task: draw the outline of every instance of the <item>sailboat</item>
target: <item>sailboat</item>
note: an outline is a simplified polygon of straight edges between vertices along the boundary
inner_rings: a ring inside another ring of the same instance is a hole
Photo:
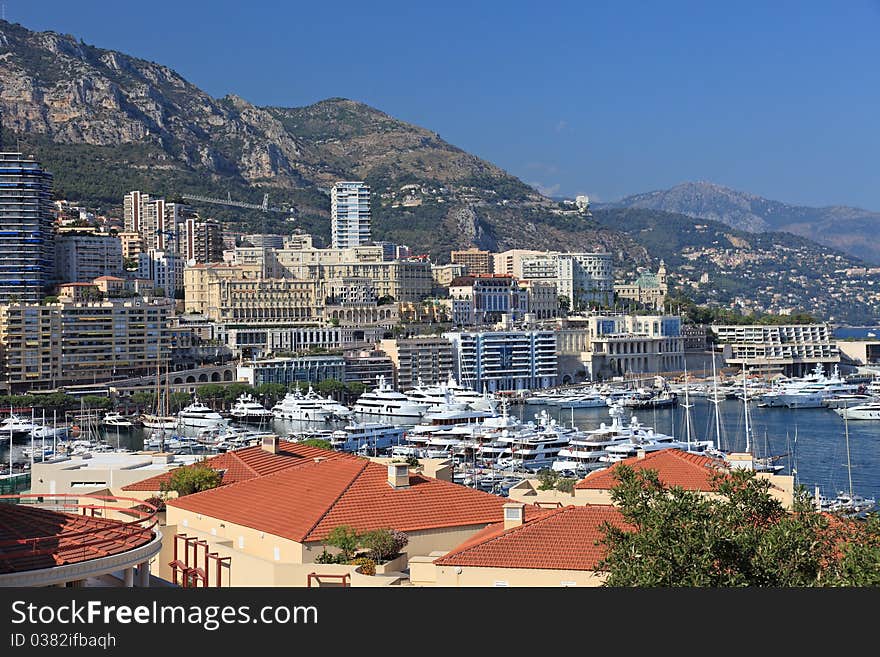
[[[744,407],[745,437],[745,448],[744,452],[749,458],[747,462],[751,464],[750,468],[757,472],[764,472],[774,474],[784,469],[784,466],[776,463],[776,460],[782,457],[775,457],[771,456],[759,457],[754,454],[754,449],[752,443],[752,429],[750,425],[748,382],[747,371],[744,363],[742,372],[743,378],[743,394],[742,398]],[[733,465],[739,465],[740,460],[732,457],[735,455],[727,454],[728,460]]]
[[[846,413],[841,415],[844,419],[848,480],[848,491],[839,491],[837,496],[833,498],[828,498],[820,494],[818,484],[815,490],[816,507],[820,511],[829,511],[848,516],[855,516],[873,510],[876,506],[876,499],[864,497],[853,492],[852,472],[848,425],[848,417]]]
[[[166,430],[167,429],[175,429],[178,424],[178,419],[168,413],[168,398],[167,389],[163,392],[161,388],[160,367],[157,360],[156,389],[156,414],[142,414],[142,423],[145,428]],[[168,379],[166,369],[166,385]]]

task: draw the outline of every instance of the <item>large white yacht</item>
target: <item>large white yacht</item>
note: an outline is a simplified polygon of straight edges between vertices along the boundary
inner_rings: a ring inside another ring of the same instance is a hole
[[[494,412],[497,407],[497,397],[488,393],[481,393],[461,385],[454,378],[451,373],[446,382],[439,385],[425,386],[420,378],[416,387],[404,393],[410,401],[421,404],[428,404],[432,410],[436,407],[442,406],[448,408],[449,403],[463,404],[472,409],[483,411]]]
[[[834,409],[840,416],[847,420],[880,420],[880,401],[873,401],[847,407]]]
[[[274,417],[273,412],[263,407],[250,393],[242,393],[237,399],[230,412],[231,417],[242,422],[264,422]]]
[[[327,422],[334,419],[334,411],[328,407],[328,402],[334,404],[333,400],[323,398],[314,391],[310,385],[308,392],[304,394],[298,389],[290,392],[272,408],[272,412],[276,418],[283,420],[318,422]]]
[[[359,423],[355,422],[331,433],[329,439],[333,448],[340,451],[353,452],[368,456],[380,454],[393,447],[400,444],[405,432],[404,427],[382,422],[371,422]]]
[[[7,438],[11,434],[14,436],[22,434],[30,434],[37,426],[28,419],[12,414],[0,423],[0,434],[4,434]]]
[[[830,376],[825,376],[822,365],[818,363],[811,374],[803,378],[785,380],[770,391],[757,398],[761,406],[785,406],[791,408],[818,408],[823,407],[823,401],[841,394],[850,394],[858,392],[858,384],[848,382],[839,376],[839,371],[836,365]]]
[[[370,391],[363,393],[358,399],[353,407],[354,412],[360,416],[373,418],[392,419],[407,422],[418,422],[432,405],[428,403],[411,401],[406,395],[393,389],[385,380],[384,376],[379,375],[377,387]]]
[[[195,397],[192,403],[181,410],[178,414],[178,421],[181,426],[196,427],[209,427],[224,422],[224,418],[217,412],[199,401],[198,397]]]

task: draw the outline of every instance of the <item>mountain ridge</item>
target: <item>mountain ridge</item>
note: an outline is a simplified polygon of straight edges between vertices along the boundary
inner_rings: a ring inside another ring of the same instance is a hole
[[[880,227],[880,213],[855,207],[836,205],[820,207],[801,206],[772,200],[707,181],[682,182],[668,189],[635,194],[613,202],[597,204],[597,207],[654,209],[724,222],[734,228],[755,232],[779,231],[792,233],[841,250],[871,263],[880,264],[880,247],[873,238]]]

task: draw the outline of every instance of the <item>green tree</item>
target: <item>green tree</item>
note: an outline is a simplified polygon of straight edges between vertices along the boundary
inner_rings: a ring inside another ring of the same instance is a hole
[[[112,400],[108,397],[96,395],[86,395],[82,397],[82,403],[85,408],[110,409],[113,405]]]
[[[346,389],[345,383],[335,379],[324,379],[316,384],[316,389],[320,394],[333,397]]]
[[[360,544],[361,537],[354,528],[347,525],[340,525],[332,529],[326,540],[327,545],[338,548],[346,562],[351,560],[354,556]]]
[[[172,471],[170,479],[160,485],[160,490],[165,493],[173,491],[180,497],[194,493],[215,488],[221,484],[222,478],[221,473],[211,468],[202,461],[189,466],[181,467]]]
[[[564,295],[559,295],[557,299],[558,308],[565,313],[569,312],[571,306],[571,302],[568,296]]]
[[[329,450],[332,450],[332,445],[329,440],[314,438],[304,440],[300,441],[297,444]]]
[[[662,484],[656,471],[617,466],[611,500],[618,506],[627,525],[604,524],[602,542],[608,551],[599,568],[608,571],[607,586],[671,587],[683,586],[704,587],[758,586],[791,587],[841,585],[850,582],[878,581],[880,570],[876,549],[880,542],[877,524],[857,526],[847,519],[830,520],[813,509],[806,498],[798,496],[791,512],[769,493],[770,482],[750,471],[738,470],[716,475],[712,484],[717,497]]]
[[[171,413],[175,413],[191,403],[192,397],[189,393],[183,392],[172,392],[169,397],[169,408]]]
[[[255,394],[259,397],[266,400],[269,405],[271,406],[286,395],[287,388],[284,384],[272,383],[264,383],[255,387]]]
[[[559,476],[557,472],[548,468],[543,468],[537,472],[539,484],[538,490],[553,490],[557,483]]]

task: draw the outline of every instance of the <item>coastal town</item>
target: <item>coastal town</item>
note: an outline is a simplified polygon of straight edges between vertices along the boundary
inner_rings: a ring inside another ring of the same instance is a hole
[[[481,603],[477,589],[522,588],[528,613],[551,611],[553,623],[583,622],[583,599],[537,601],[541,590],[578,587],[611,601],[612,589],[859,588],[880,587],[880,214],[872,172],[874,89],[855,73],[875,47],[876,16],[841,22],[837,9],[752,7],[744,20],[721,6],[526,6],[334,6],[276,3],[271,7],[158,3],[148,15],[125,3],[21,4],[0,10],[0,590],[13,596],[10,647],[60,647],[165,646],[299,645],[312,637],[288,634],[300,613],[322,634],[407,638],[400,630],[458,632],[445,613],[504,627],[513,597]],[[621,609],[667,611],[718,636],[722,608],[623,600]],[[441,589],[471,588],[474,599],[445,606]],[[636,617],[621,612],[607,638],[628,632]],[[820,67],[807,67],[813,44],[830,39]],[[776,618],[786,606],[776,599],[762,617]],[[375,590],[365,606],[354,588]],[[84,599],[82,616],[63,606]]]
[[[596,553],[575,560],[570,546],[559,545],[560,554],[524,555],[522,549],[538,536],[569,536],[595,543],[601,522],[623,523],[610,498],[616,465],[657,469],[667,483],[710,494],[712,472],[742,470],[757,474],[785,509],[796,503],[796,469],[770,454],[760,455],[748,408],[826,409],[847,421],[880,417],[880,340],[838,340],[829,322],[785,322],[785,314],[757,323],[695,325],[670,310],[669,272],[664,262],[629,281],[616,281],[610,253],[516,249],[495,253],[475,248],[453,251],[442,265],[404,245],[372,240],[370,187],[362,181],[338,181],[327,197],[332,239],[326,247],[298,229],[286,234],[232,234],[202,206],[168,201],[140,189],[123,194],[117,214],[100,216],[52,196],[52,174],[21,153],[2,154],[0,209],[5,226],[0,311],[0,380],[4,388],[4,493],[67,501],[67,511],[100,506],[102,519],[76,520],[64,531],[84,532],[109,554],[75,570],[75,585],[301,586],[598,585],[604,581]],[[12,550],[0,581],[44,583],[70,582],[69,567],[42,567]],[[875,508],[875,498],[854,491],[811,495],[817,511],[861,516]],[[670,435],[640,421],[636,412],[684,411],[687,426]],[[690,410],[699,398],[715,404],[715,433],[698,431]],[[746,426],[720,430],[722,399],[744,408]],[[124,539],[111,530],[113,519],[136,508],[143,517]],[[578,428],[573,415],[591,409],[602,415],[596,428]],[[578,216],[589,216],[589,200],[579,196],[572,205]],[[29,522],[39,529],[44,511],[27,508]],[[303,507],[300,495],[313,487],[320,495]],[[186,472],[213,484],[182,483]],[[56,552],[58,564],[79,561]]]

